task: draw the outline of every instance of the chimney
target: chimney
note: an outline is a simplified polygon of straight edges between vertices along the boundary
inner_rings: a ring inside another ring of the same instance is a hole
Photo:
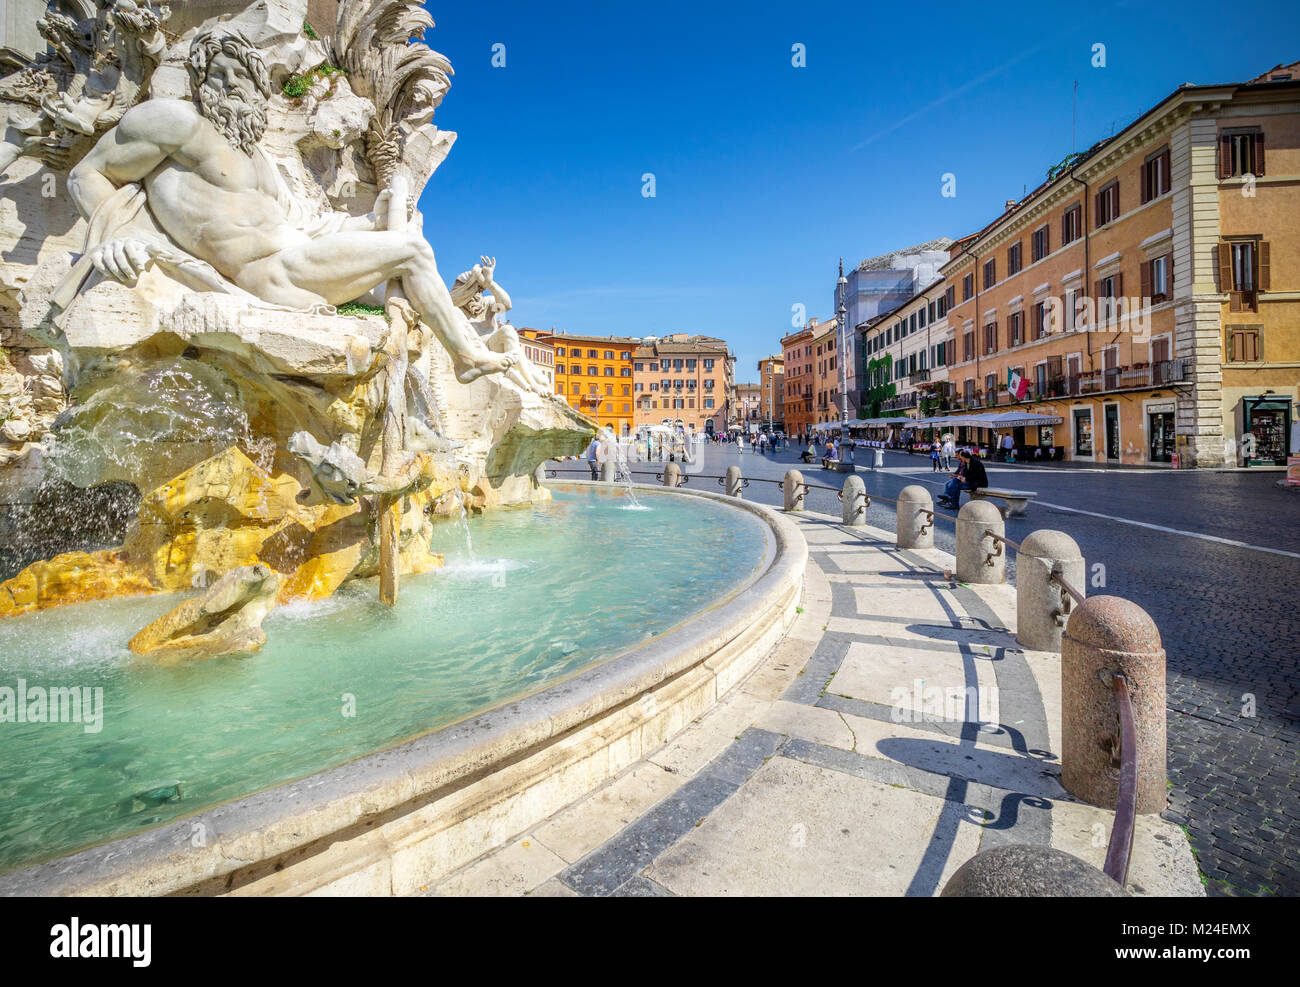
[[[1017,200],[1009,199],[1005,201],[1005,206],[1004,211],[1008,212],[1014,209],[1017,204]]]

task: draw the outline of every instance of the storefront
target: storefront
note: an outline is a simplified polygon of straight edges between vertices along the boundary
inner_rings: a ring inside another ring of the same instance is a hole
[[[1092,408],[1075,408],[1072,413],[1073,422],[1074,444],[1073,457],[1093,457],[1093,423]]]
[[[1290,400],[1286,396],[1262,395],[1242,398],[1243,416],[1243,436],[1240,448],[1243,466],[1286,466],[1292,429]]]
[[[1175,448],[1175,404],[1171,401],[1159,403],[1148,403],[1145,408],[1148,446],[1148,460],[1154,463],[1171,463]]]

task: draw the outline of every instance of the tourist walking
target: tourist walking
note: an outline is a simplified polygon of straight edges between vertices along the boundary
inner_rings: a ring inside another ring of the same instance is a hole
[[[1014,462],[1015,458],[1015,442],[1012,434],[1009,430],[1004,436],[1002,441],[1003,455],[1004,462]]]
[[[932,443],[930,456],[932,463],[932,472],[937,472],[940,470],[941,448],[941,444],[937,438]]]
[[[955,447],[952,435],[946,435],[941,446],[941,453],[942,467],[943,471],[949,471],[954,467]]]
[[[594,436],[586,450],[585,456],[588,463],[592,480],[599,480],[598,454],[600,443]]]

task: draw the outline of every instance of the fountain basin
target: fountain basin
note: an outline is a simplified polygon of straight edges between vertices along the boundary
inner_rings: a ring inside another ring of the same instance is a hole
[[[738,586],[701,604],[687,620],[675,621],[651,639],[591,664],[541,689],[405,742],[129,836],[0,877],[0,894],[175,894],[410,893],[432,882],[591,791],[689,724],[754,667],[793,621],[807,555],[801,536],[783,517],[765,508],[707,493],[636,486],[635,494],[653,507],[647,515],[628,512],[628,524],[645,524],[661,504],[701,505],[742,518],[762,535],[761,560]],[[604,486],[576,483],[557,486],[560,496],[619,498],[627,493]],[[575,557],[575,570],[587,563]]]

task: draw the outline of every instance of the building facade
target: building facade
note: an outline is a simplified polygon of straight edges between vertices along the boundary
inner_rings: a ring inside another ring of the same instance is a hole
[[[955,352],[948,368],[955,411],[1016,408],[1060,419],[1056,426],[1015,430],[1018,445],[1063,447],[1068,458],[1114,463],[1200,466],[1283,464],[1294,446],[1300,363],[1300,244],[1300,73],[1291,65],[1242,84],[1181,87],[1114,136],[1059,166],[1044,184],[958,247],[943,269]],[[1008,389],[1023,380],[1026,390],[1018,399]]]
[[[839,357],[839,347],[841,328],[838,319],[832,318],[813,325],[810,344],[815,368],[815,375],[813,379],[814,399],[812,407],[813,424],[841,421],[841,399],[843,378],[841,372]]]
[[[763,406],[761,383],[738,383],[735,388],[736,394],[734,409],[733,424],[742,427],[747,433],[758,430],[766,423]]]
[[[760,396],[764,422],[772,431],[784,431],[784,363],[782,355],[773,354],[758,361]]]
[[[783,369],[784,400],[783,405],[787,433],[794,435],[806,434],[813,422],[814,384],[813,370],[815,365],[812,356],[812,326],[816,321],[809,321],[804,326],[781,338]]]
[[[520,328],[517,330],[524,354],[545,376],[552,389],[556,387],[555,370],[555,348],[549,332],[528,328]]]
[[[923,289],[892,312],[878,317],[867,324],[859,335],[861,368],[859,378],[863,385],[858,401],[863,418],[888,417],[926,417],[946,407],[948,358],[951,346],[951,333],[947,318],[947,286],[941,279]]]
[[[864,361],[857,347],[863,328],[879,316],[892,311],[912,297],[916,291],[938,279],[940,269],[949,259],[950,238],[941,237],[863,260],[845,276],[845,286],[837,284],[833,301],[833,311],[838,312],[841,302],[845,306],[847,327],[843,344],[848,393],[850,397],[850,417],[862,417],[856,403],[863,386],[857,371]]]
[[[565,397],[570,406],[592,418],[601,426],[611,428],[616,435],[630,434],[634,420],[633,401],[633,354],[638,341],[622,337],[576,334],[560,332],[544,332],[537,335],[536,343],[549,343],[553,348],[555,392]]]
[[[731,396],[734,392],[734,362],[725,341],[714,337],[680,333],[642,341],[635,349],[633,359],[633,384],[635,399],[634,426],[666,424],[690,432],[699,431],[708,434],[725,431],[731,414]]]

